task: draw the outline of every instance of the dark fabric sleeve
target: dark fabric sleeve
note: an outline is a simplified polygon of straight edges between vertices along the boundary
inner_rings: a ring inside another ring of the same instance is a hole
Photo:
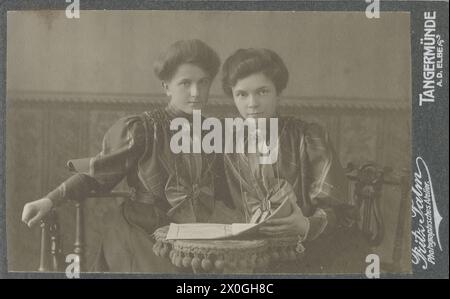
[[[69,169],[77,173],[64,182],[46,196],[56,205],[62,201],[68,199],[72,199],[83,198],[92,191],[107,192],[114,188],[127,174],[131,170],[135,169],[137,163],[145,148],[145,130],[140,116],[129,116],[119,120],[108,130],[103,139],[102,148],[101,152],[94,157],[81,159],[71,160],[68,163]]]
[[[343,169],[327,133],[322,127],[316,124],[310,124],[305,132],[304,143],[304,150],[301,155],[306,155],[307,165],[309,165],[310,186],[309,193],[312,202],[316,204],[330,206],[344,204],[348,202],[347,187],[347,180]]]
[[[54,206],[59,204],[62,200],[67,199],[80,199],[84,198],[89,194],[91,190],[95,190],[97,186],[96,182],[90,177],[84,174],[75,174],[68,179],[60,185],[46,196],[48,198],[52,201]]]
[[[342,213],[349,202],[348,191],[348,184],[346,176],[327,133],[322,127],[316,124],[309,124],[305,132],[303,144],[301,147],[301,155],[308,166],[308,180],[310,183],[309,195],[312,203],[316,208],[316,213],[309,217],[310,221],[310,229],[308,235],[308,239],[312,239],[317,238],[320,234],[332,232],[344,219]]]

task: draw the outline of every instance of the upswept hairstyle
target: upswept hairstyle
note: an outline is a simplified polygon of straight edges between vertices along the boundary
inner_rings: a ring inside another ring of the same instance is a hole
[[[261,72],[265,74],[274,84],[278,95],[286,88],[289,76],[288,71],[283,61],[278,54],[271,50],[262,48],[250,48],[248,49],[239,49],[227,58],[222,68],[222,87],[226,95],[232,97],[232,87],[236,85],[237,81],[253,74]]]
[[[217,75],[220,65],[220,59],[217,53],[210,47],[202,41],[197,39],[191,40],[180,40],[174,43],[164,52],[158,58],[154,65],[154,74],[162,81],[167,81],[171,79],[179,66],[185,63],[191,63],[201,68],[208,73],[212,80]]]

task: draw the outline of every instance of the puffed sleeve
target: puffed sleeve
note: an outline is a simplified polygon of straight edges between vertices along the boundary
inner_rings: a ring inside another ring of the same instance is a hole
[[[313,239],[317,237],[326,230],[332,230],[340,223],[344,221],[342,213],[343,207],[347,206],[349,201],[348,192],[348,185],[346,176],[327,133],[321,126],[312,123],[307,125],[300,148],[300,152],[301,158],[306,166],[304,175],[307,179],[308,192],[312,205],[316,207],[316,211],[310,218],[310,226],[309,239]]]
[[[142,120],[140,116],[130,116],[119,119],[106,133],[103,139],[101,152],[94,157],[70,160],[68,166],[70,170],[77,173],[71,177],[47,195],[55,205],[66,199],[84,198],[92,191],[107,192],[114,188],[130,171],[135,168],[138,161],[145,149],[145,128]]]
[[[305,132],[304,141],[304,151],[300,151],[302,155],[306,155],[307,160],[310,184],[309,194],[313,203],[320,204],[337,205],[346,203],[348,201],[347,192],[347,181],[345,173],[342,167],[327,133],[322,127],[316,124],[309,124]]]

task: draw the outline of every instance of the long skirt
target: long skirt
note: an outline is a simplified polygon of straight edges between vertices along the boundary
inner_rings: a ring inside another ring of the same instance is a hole
[[[130,206],[145,213],[145,209],[141,204],[136,207],[136,203],[125,201],[119,208],[107,216],[105,220],[105,232],[102,239],[101,247],[97,255],[94,267],[94,272],[133,273],[180,273],[180,270],[170,262],[168,258],[163,258],[155,255],[153,251],[153,246],[155,242],[152,236],[153,229],[146,229],[130,221],[127,211]],[[155,213],[149,213],[148,217],[154,217]],[[157,225],[150,225],[150,227],[157,228]],[[152,224],[156,224],[154,219]],[[150,205],[148,208],[153,209]]]
[[[362,234],[356,227],[346,228],[341,227],[332,233],[320,236],[315,240],[308,242],[304,242],[305,254],[298,262],[281,263],[273,267],[274,273],[303,274],[364,274],[367,265],[365,261],[366,257],[370,252],[370,247],[367,241],[363,238]]]

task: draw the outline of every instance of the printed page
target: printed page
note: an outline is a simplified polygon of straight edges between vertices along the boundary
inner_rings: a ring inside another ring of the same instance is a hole
[[[251,223],[235,223],[231,224],[205,223],[195,223],[179,224],[171,223],[169,229],[166,239],[170,240],[183,239],[223,239],[253,233],[268,220],[274,218],[285,217],[290,214],[291,208],[287,198],[273,213],[263,221],[257,224]]]
[[[232,235],[232,229],[230,224],[203,223],[199,223],[179,224],[171,223],[167,235],[166,239],[170,240],[183,239],[219,239],[228,237]]]

